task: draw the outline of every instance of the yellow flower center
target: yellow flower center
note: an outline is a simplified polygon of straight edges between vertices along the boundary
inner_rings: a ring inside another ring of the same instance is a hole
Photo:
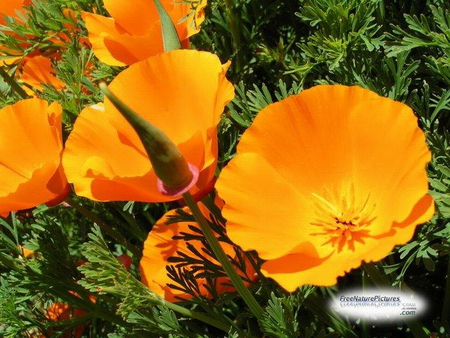
[[[367,237],[369,232],[368,227],[376,218],[373,214],[376,204],[370,202],[370,194],[364,195],[356,195],[353,183],[349,184],[345,189],[325,189],[321,195],[313,193],[314,200],[313,201],[316,217],[317,217],[311,224],[321,228],[318,233],[313,235],[322,235],[325,239],[323,245],[331,245],[340,251],[347,245],[348,250],[355,250],[355,242],[364,243],[364,237]]]

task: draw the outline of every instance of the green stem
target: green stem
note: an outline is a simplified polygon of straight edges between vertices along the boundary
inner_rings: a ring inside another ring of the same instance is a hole
[[[128,242],[124,236],[119,232],[114,229],[102,220],[97,216],[83,206],[69,197],[65,201],[79,212],[85,216],[90,219],[100,227],[104,231],[113,238],[129,250],[136,256],[140,256],[141,252],[137,248],[133,246],[128,244]]]
[[[198,320],[215,327],[225,332],[230,332],[230,326],[216,319],[210,317],[206,315],[183,307],[173,303],[168,302],[163,299],[159,299],[158,304],[165,307],[170,309],[184,316],[192,318]]]
[[[264,311],[245,285],[240,277],[233,267],[231,263],[213,232],[208,222],[204,217],[196,203],[189,192],[182,195],[187,205],[190,209],[194,217],[201,229],[212,250],[236,289],[246,303],[250,310],[257,319],[261,319]]]
[[[447,277],[445,290],[444,303],[442,313],[442,321],[450,321],[450,259],[448,260],[447,273]]]
[[[9,75],[3,68],[4,67],[0,67],[0,75],[9,86],[23,99],[25,99],[29,97],[27,93],[24,90],[14,79],[14,78]]]
[[[237,72],[241,69],[240,54],[239,52],[241,44],[240,33],[239,24],[240,26],[239,19],[240,19],[235,13],[233,0],[225,0],[226,11],[228,18],[230,26],[230,30],[233,42],[233,46],[235,59],[235,68]]]
[[[392,284],[387,276],[382,274],[378,269],[373,263],[368,263],[363,266],[363,268],[369,276],[371,281],[376,287],[381,288],[392,285]],[[426,331],[427,331],[419,320],[414,318],[415,319],[409,319],[404,321],[411,331],[411,332],[415,338],[428,338],[429,336]]]

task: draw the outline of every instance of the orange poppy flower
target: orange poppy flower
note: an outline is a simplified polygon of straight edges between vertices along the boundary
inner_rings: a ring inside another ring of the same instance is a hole
[[[160,53],[164,52],[161,25],[156,7],[153,1],[139,0],[131,2],[110,0],[104,0],[104,5],[112,18],[86,12],[82,14],[93,50],[98,59],[107,64],[117,66],[129,65]],[[199,31],[199,26],[204,20],[203,8],[207,5],[207,0],[193,0],[183,1],[159,0],[174,23],[180,40],[186,42],[188,38]]]
[[[9,56],[2,60],[0,60],[0,67],[5,67],[16,66],[15,78],[16,78],[18,82],[22,84],[22,87],[29,96],[35,96],[35,91],[44,91],[44,84],[52,86],[57,90],[62,90],[67,85],[56,77],[56,72],[52,65],[52,59],[59,58],[58,54],[53,55],[51,58],[38,54],[34,56],[30,55],[25,57],[19,56]]]
[[[20,80],[24,82],[30,86],[35,90],[41,91],[44,89],[43,84],[47,84],[53,86],[57,90],[61,90],[66,86],[65,83],[58,79],[55,75],[55,71],[52,66],[50,58],[41,55],[31,57],[27,57],[23,64],[21,72]],[[24,87],[28,94],[33,94],[33,91],[28,88],[29,87],[24,86]]]
[[[108,88],[132,109],[167,135],[180,150],[187,162],[199,169],[199,179],[190,192],[195,193],[203,190],[213,178],[217,162],[217,125],[224,107],[234,96],[233,86],[224,76],[228,65],[222,65],[217,57],[210,53],[191,50],[179,50],[169,53],[164,53],[133,65],[117,76]],[[74,184],[75,191],[78,195],[101,201],[128,200],[147,202],[163,202],[179,199],[181,195],[169,196],[161,193],[157,186],[157,179],[146,152],[136,132],[108,99],[104,106],[100,105],[87,108],[81,112],[67,141],[62,163],[69,181]]]
[[[75,308],[66,303],[60,302],[54,302],[47,308],[46,315],[47,319],[54,322],[68,321],[68,320],[80,318],[87,315],[88,313],[85,309]],[[85,330],[89,323],[88,321],[85,321],[69,330],[66,330],[63,334],[58,336],[64,338],[75,338],[82,337]],[[91,302],[95,303],[96,299],[92,296],[89,296]],[[72,295],[79,296],[74,291],[69,291]],[[47,335],[40,334],[40,338],[47,337]],[[46,332],[49,334],[54,334],[51,332]],[[63,328],[55,328],[59,330]]]
[[[43,203],[63,200],[69,192],[69,187],[61,166],[62,140],[61,131],[62,125],[61,120],[62,108],[57,102],[48,105],[46,101],[35,98],[17,102],[0,110],[0,213],[31,208]]]
[[[220,196],[226,203],[222,213],[227,220],[227,232],[231,240],[245,250],[256,250],[261,258],[267,261],[262,265],[262,272],[275,280],[287,290],[292,291],[304,284],[331,286],[337,282],[337,278],[366,262],[377,261],[388,255],[395,245],[404,244],[412,238],[416,226],[429,220],[434,212],[434,203],[429,194],[425,167],[431,156],[412,110],[404,104],[379,96],[366,89],[336,85],[322,85],[308,90],[267,107],[260,112],[253,124],[244,134],[237,148],[237,154],[223,170],[216,184]]]
[[[52,62],[61,58],[61,51],[72,39],[71,35],[63,31],[56,33],[48,31],[48,35],[53,37],[47,39],[46,44],[50,47],[37,49],[32,46],[36,44],[35,37],[18,35],[11,31],[4,32],[14,37],[17,43],[17,47],[13,48],[9,48],[5,46],[0,46],[0,67],[17,67],[13,74],[19,82],[27,84],[22,86],[28,95],[33,96],[35,91],[41,91],[44,89],[43,84],[51,85],[57,90],[61,90],[67,85],[55,76],[56,72],[52,65]],[[18,13],[25,16],[26,13],[23,7],[31,4],[31,1],[23,1],[11,0],[0,3],[0,24],[2,24],[2,13],[9,16],[13,16],[16,21],[24,25],[28,23],[23,23],[17,15]],[[74,11],[70,9],[63,9],[64,16],[73,23],[64,23],[65,28],[71,33],[80,31],[75,25],[76,19]],[[80,41],[88,46],[87,42],[83,37]],[[52,44],[48,45],[51,40]],[[26,55],[22,54],[27,51]]]
[[[61,90],[67,85],[55,76],[56,72],[52,65],[52,62],[61,58],[62,52],[66,45],[73,40],[73,33],[79,34],[81,31],[76,25],[77,21],[75,13],[72,9],[67,8],[62,11],[64,16],[67,20],[63,25],[65,29],[58,32],[49,31],[45,43],[45,47],[36,44],[36,37],[31,35],[23,36],[15,33],[11,30],[5,30],[4,33],[9,35],[16,40],[16,46],[11,48],[4,46],[0,46],[0,67],[16,67],[14,75],[18,82],[27,84],[22,87],[28,95],[33,96],[35,91],[41,91],[44,89],[43,84],[51,85],[57,90]],[[16,22],[22,25],[29,25],[21,19],[27,17],[27,13],[24,7],[32,5],[31,0],[8,0],[0,2],[0,25],[5,24],[4,15],[13,17]],[[86,37],[79,38],[80,43],[90,47]]]
[[[175,267],[177,263],[168,262],[170,257],[179,257],[179,253],[188,256],[195,256],[188,248],[188,243],[207,260],[216,265],[221,265],[205,251],[205,247],[200,239],[195,239],[186,241],[178,236],[186,235],[201,236],[201,234],[192,230],[191,225],[199,229],[199,226],[194,222],[182,221],[169,224],[171,217],[178,216],[176,210],[171,210],[166,213],[153,227],[144,243],[143,255],[141,259],[139,267],[143,283],[150,289],[161,297],[171,302],[178,301],[191,298],[191,295],[184,292],[178,289],[169,287],[168,284],[178,285],[168,276],[167,266]],[[213,282],[217,294],[236,291],[227,276],[215,278]],[[212,297],[210,292],[206,286],[207,282],[205,278],[196,277],[199,294],[196,296]],[[255,280],[255,273],[253,267],[247,261],[245,273],[236,268],[239,274],[246,280],[245,284],[249,285],[248,280]],[[228,256],[236,258],[235,248],[231,245],[224,242],[220,242],[223,249]],[[188,265],[183,267],[195,275],[205,272],[202,266],[197,266],[198,271],[193,272],[193,267]],[[210,212],[203,204],[199,203],[199,208],[207,219]],[[190,213],[189,208],[186,207],[182,209],[184,213]],[[196,259],[202,259],[197,256]]]
[[[17,22],[21,22],[19,15],[24,15],[23,7],[29,5],[31,2],[31,0],[8,0],[6,1],[0,1],[0,25],[4,25],[6,22],[5,17],[12,17]],[[18,51],[10,49],[4,46],[0,46],[0,56],[3,56],[0,60],[0,66],[6,66],[14,63],[21,58]],[[13,34],[5,29],[4,34]]]
[[[87,312],[85,310],[77,309],[72,309],[69,304],[64,303],[60,302],[56,302],[51,304],[47,310],[47,318],[52,321],[56,322],[65,321],[72,319],[77,318],[84,316]],[[79,325],[71,330],[68,330],[63,334],[58,337],[67,338],[79,338],[83,336],[83,333],[89,322],[86,322]],[[42,335],[39,337],[47,337]]]

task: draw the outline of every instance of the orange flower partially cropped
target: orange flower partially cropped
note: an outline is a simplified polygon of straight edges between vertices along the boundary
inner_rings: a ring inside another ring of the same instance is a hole
[[[45,40],[42,45],[38,40],[36,36],[19,34],[10,29],[6,28],[3,32],[15,40],[14,46],[8,46],[4,45],[0,46],[0,67],[5,67],[5,70],[11,69],[10,73],[22,86],[28,95],[33,96],[36,91],[42,91],[44,88],[44,84],[52,86],[57,90],[61,90],[67,85],[56,77],[56,71],[52,63],[61,59],[62,51],[81,31],[76,25],[77,21],[74,11],[67,8],[63,10],[63,15],[67,20],[58,32],[48,31]],[[23,22],[22,18],[27,18],[27,12],[24,6],[31,6],[32,2],[29,0],[25,1],[21,0],[8,0],[0,3],[0,25],[5,24],[4,15],[10,16],[18,23],[24,26],[28,25],[27,21]],[[89,46],[86,38],[79,38],[79,43]]]
[[[199,169],[199,179],[190,191],[194,194],[205,189],[214,176],[217,162],[217,125],[224,107],[234,96],[233,86],[224,76],[229,65],[222,65],[217,57],[213,54],[191,50],[178,50],[173,52],[161,54],[131,66],[116,77],[108,88],[134,111],[166,134],[179,149],[188,163]],[[64,166],[69,182],[73,183],[77,194],[97,201],[129,200],[147,202],[162,202],[180,199],[180,195],[170,196],[162,194],[157,187],[157,179],[147,154],[136,132],[108,99],[104,105],[90,107],[81,112],[67,141],[63,161]]]
[[[51,64],[51,59],[41,55],[25,58],[23,65],[21,69],[21,73],[20,80],[24,82],[35,90],[41,91],[44,89],[43,84],[51,85],[53,87],[57,90],[61,90],[65,87],[65,83],[58,79],[55,75],[56,73]],[[29,88],[24,86],[29,94],[34,94]]]
[[[79,319],[88,314],[86,310],[71,307],[69,304],[61,302],[55,302],[47,308],[46,315],[47,319],[54,322],[61,322],[71,320]],[[78,338],[82,337],[85,330],[89,323],[88,321],[84,321],[76,326],[66,330],[62,335],[58,335],[58,337],[67,338]],[[95,298],[91,296],[90,300],[95,303]],[[40,334],[40,338],[47,337],[47,335]],[[56,330],[60,330],[64,327],[56,327]],[[46,332],[49,334],[53,334],[53,332]]]
[[[59,91],[65,88],[66,84],[56,77],[56,72],[52,64],[52,60],[60,57],[56,54],[51,57],[39,55],[30,55],[25,57],[17,56],[5,56],[5,59],[0,60],[0,67],[15,67],[16,69],[14,73],[15,78],[29,96],[34,96],[35,91],[43,91],[44,85],[48,85]]]
[[[192,257],[195,256],[188,248],[188,243],[207,260],[215,265],[221,265],[205,251],[205,247],[200,239],[195,239],[186,241],[179,236],[191,235],[201,237],[199,233],[194,231],[189,227],[192,225],[199,229],[199,225],[194,222],[182,221],[168,224],[171,217],[178,216],[176,210],[171,210],[164,215],[154,226],[150,232],[144,244],[143,255],[139,266],[142,279],[142,282],[154,292],[168,301],[173,302],[191,298],[192,296],[182,291],[175,288],[171,288],[168,284],[177,285],[168,275],[167,267],[171,266],[175,267],[177,263],[169,262],[169,257],[179,257],[180,254]],[[227,276],[214,278],[213,283],[217,294],[236,291]],[[238,272],[244,279],[246,285],[249,285],[249,280],[255,280],[254,270],[251,264],[247,261],[245,274],[236,267]],[[205,278],[195,277],[200,291],[197,296],[204,296],[210,298],[211,294],[206,286],[207,282]],[[235,247],[225,242],[220,242],[223,249],[228,256],[232,257],[236,257]],[[196,272],[193,266],[188,265],[183,267],[190,271],[195,275],[205,272],[201,265],[196,267]],[[202,204],[199,204],[200,209],[207,219],[210,211]],[[185,207],[182,211],[190,214],[189,208]]]
[[[9,17],[13,18],[16,22],[21,23],[20,15],[25,15],[24,6],[28,6],[31,2],[31,0],[8,0],[6,1],[0,1],[0,25],[5,25],[6,21],[5,18]],[[0,67],[14,63],[20,60],[21,57],[19,52],[16,50],[12,50],[4,46],[0,46]],[[5,34],[12,35],[16,37],[13,32],[5,29],[3,32]],[[25,44],[29,46],[29,43]]]
[[[46,101],[34,98],[17,102],[0,110],[0,213],[4,214],[8,212],[31,208],[43,203],[49,203],[64,199],[69,192],[69,187],[61,166],[62,140],[61,130],[62,126],[61,120],[62,108],[57,102],[49,105]]]
[[[244,134],[238,146],[237,155],[223,170],[216,184],[217,190],[226,203],[222,213],[227,220],[227,232],[231,240],[245,250],[256,250],[261,258],[267,261],[262,265],[262,272],[275,280],[287,290],[292,291],[304,284],[331,286],[337,282],[337,278],[366,262],[377,261],[387,256],[396,245],[404,244],[412,238],[417,225],[429,221],[434,212],[434,202],[428,193],[428,183],[425,168],[431,157],[423,134],[411,109],[403,104],[377,95],[366,89],[336,85],[322,85],[308,90],[267,107],[260,112],[252,125]]]
[[[138,0],[132,2],[109,0],[104,0],[104,5],[110,14],[111,18],[95,14],[84,12],[82,16],[85,22],[92,48],[99,60],[107,64],[117,66],[129,65],[160,53],[164,52],[162,36],[161,22],[154,1]],[[204,20],[203,8],[208,4],[206,0],[179,1],[165,0],[160,0],[175,25],[180,41],[185,41],[199,31],[199,26]]]

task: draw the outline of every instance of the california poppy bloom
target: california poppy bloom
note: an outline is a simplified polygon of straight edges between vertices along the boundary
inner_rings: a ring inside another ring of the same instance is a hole
[[[377,95],[366,89],[336,85],[322,85],[302,92],[277,103],[269,105],[258,114],[252,125],[244,134],[237,148],[237,154],[223,170],[216,184],[220,196],[226,203],[222,213],[227,220],[227,232],[231,240],[245,250],[256,250],[261,258],[267,261],[262,265],[262,272],[275,280],[289,292],[304,284],[331,286],[337,282],[337,278],[366,262],[379,261],[389,254],[394,246],[404,244],[412,238],[417,225],[429,221],[434,212],[434,202],[428,193],[428,182],[425,168],[431,157],[423,134],[411,109],[403,104]]]
[[[53,66],[53,62],[61,58],[62,50],[67,46],[65,45],[73,40],[73,33],[79,33],[80,31],[76,25],[77,20],[74,11],[70,9],[64,9],[63,14],[67,20],[63,25],[63,29],[56,33],[49,30],[48,34],[51,38],[46,39],[44,47],[38,44],[35,36],[25,35],[27,36],[20,35],[11,30],[6,30],[3,32],[15,38],[16,46],[0,46],[0,67],[13,68],[15,78],[22,86],[28,95],[33,96],[35,91],[42,91],[44,88],[43,84],[49,85],[53,87],[57,90],[62,90],[66,84],[56,77],[56,71]],[[27,17],[27,12],[25,7],[32,5],[31,1],[17,0],[9,0],[0,3],[0,25],[5,24],[4,15],[12,17],[16,22],[26,26],[28,22],[21,20]],[[86,38],[81,38],[79,42],[88,45]]]
[[[47,310],[47,314],[46,315],[49,320],[55,322],[65,321],[82,317],[88,313],[84,310],[75,308],[76,309],[72,309],[69,304],[60,302],[56,302],[51,304]],[[59,337],[66,338],[79,338],[83,336],[83,333],[89,322],[85,322],[67,331]],[[45,337],[43,334],[39,337]]]
[[[171,284],[180,287],[168,275],[167,267],[171,266],[175,267],[177,263],[168,261],[172,257],[179,257],[180,254],[196,258],[198,260],[208,260],[211,264],[221,265],[205,251],[205,247],[201,240],[201,233],[194,231],[191,226],[199,227],[195,222],[183,221],[173,222],[170,218],[178,216],[176,209],[166,213],[153,227],[144,243],[144,248],[139,267],[143,283],[158,295],[170,302],[178,301],[191,298],[192,296],[178,289],[168,286]],[[212,283],[216,293],[231,292],[235,290],[227,276],[222,276],[213,278]],[[207,282],[205,278],[201,277],[196,277],[198,288],[196,296],[213,297],[206,286]],[[243,278],[247,286],[250,280],[255,280],[254,270],[251,264],[247,260],[245,272],[241,271],[236,267],[236,269]],[[228,256],[236,258],[235,246],[224,242],[220,242],[223,249]],[[188,265],[183,268],[187,270],[191,271],[193,275],[204,274],[204,268],[200,264],[195,267]],[[203,204],[199,203],[199,207],[204,216],[209,219],[209,211]],[[195,256],[189,249],[188,244],[203,256],[200,258]],[[188,235],[198,238],[187,241],[180,237]],[[190,214],[190,210],[186,207],[182,209],[184,213]]]
[[[49,203],[63,200],[69,194],[69,186],[61,166],[61,155],[63,147],[61,130],[62,126],[61,118],[62,108],[58,103],[49,104],[43,100],[34,98],[17,102],[0,110],[0,213],[3,214],[8,212],[31,208],[43,203]]]
[[[178,148],[188,163],[196,167],[199,172],[199,179],[190,192],[194,194],[205,189],[214,176],[218,157],[217,140],[217,126],[224,107],[234,96],[233,85],[224,77],[229,64],[222,65],[217,57],[210,53],[191,50],[177,50],[170,53],[164,53],[133,65],[118,75],[109,86],[110,91],[137,113],[167,135]],[[157,185],[157,177],[146,152],[136,132],[109,100],[105,99],[105,104],[87,108],[81,112],[67,141],[63,159],[63,163],[69,182],[73,183],[77,195],[100,201],[130,200],[145,202],[163,202],[180,199],[180,195],[169,196],[160,192]]]
[[[51,86],[58,91],[63,89],[66,85],[65,83],[56,77],[56,72],[52,64],[52,60],[60,58],[55,54],[52,58],[38,54],[36,55],[30,55],[25,57],[17,56],[5,56],[5,59],[0,60],[0,67],[10,68],[11,67],[16,67],[14,75],[15,78],[29,96],[35,96],[35,91],[44,91],[44,84]]]
[[[91,44],[94,52],[98,59],[107,64],[117,66],[129,65],[157,54],[164,52],[161,25],[156,7],[153,1],[139,0],[133,2],[109,0],[104,0],[104,5],[110,14],[111,18],[87,12],[83,12],[82,16],[85,22]],[[199,31],[199,26],[204,20],[203,10],[206,5],[207,0],[187,1],[159,0],[174,23],[180,41],[186,43],[187,39]]]
[[[56,323],[61,322],[78,319],[80,320],[80,323],[74,327],[69,328],[61,335],[58,337],[67,338],[79,338],[83,336],[83,333],[89,324],[89,318],[87,318],[83,322],[81,318],[88,315],[88,311],[78,308],[72,306],[66,303],[60,302],[59,301],[53,303],[47,308],[46,312],[46,316],[48,320]],[[90,301],[94,303],[97,301],[93,296],[89,296]],[[64,326],[59,327],[57,326],[53,326],[56,330],[60,330],[64,329]],[[71,294],[78,296],[75,292],[70,291]],[[47,337],[47,335],[40,334],[40,337]],[[47,332],[47,334],[53,334],[53,332]]]
[[[65,83],[60,80],[56,77],[56,73],[52,66],[51,59],[41,55],[39,55],[32,57],[27,57],[21,69],[21,73],[20,80],[35,90],[41,91],[44,89],[43,84],[52,85],[56,90],[60,90],[65,87]],[[34,94],[29,88],[24,86],[29,94]]]

